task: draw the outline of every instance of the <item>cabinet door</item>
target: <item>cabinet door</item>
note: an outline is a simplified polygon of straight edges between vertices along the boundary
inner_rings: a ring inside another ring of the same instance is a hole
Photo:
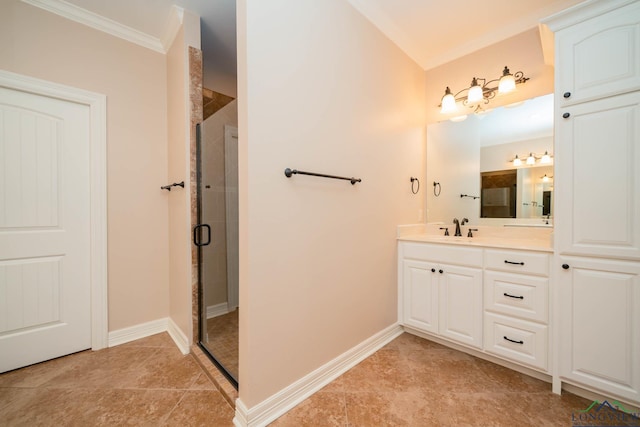
[[[640,17],[640,3],[636,2],[632,4],[584,21],[560,31],[556,35],[557,50],[556,55],[558,65],[556,84],[561,106],[631,91],[640,88]]]
[[[560,295],[559,308],[560,318],[561,376],[580,384],[586,385],[640,404],[640,263],[633,263],[569,257],[559,257],[559,262],[568,268],[558,268],[557,276]]]
[[[435,263],[411,260],[405,260],[403,263],[403,287],[404,299],[403,320],[404,324],[426,332],[438,333],[438,277]]]
[[[640,92],[627,94],[572,106],[560,111],[557,125],[555,198],[557,207],[556,226],[557,247],[562,254],[590,255],[632,259],[640,259],[640,158]],[[569,114],[568,118],[562,118],[563,113]]]
[[[441,265],[438,271],[440,278],[440,326],[439,330],[441,335],[467,345],[480,348],[482,344],[483,312],[482,301],[482,273],[480,269],[446,265]]]

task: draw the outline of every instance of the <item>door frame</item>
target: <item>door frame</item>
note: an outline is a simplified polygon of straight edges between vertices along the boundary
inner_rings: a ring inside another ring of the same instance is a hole
[[[228,220],[229,216],[229,193],[225,191],[225,206],[226,222],[225,226],[227,239],[225,243],[226,244],[227,260],[227,308],[229,313],[239,307],[239,278],[235,276],[234,281],[235,286],[230,286],[231,282],[229,279],[229,271],[232,271],[229,267],[230,262],[229,255],[229,224]],[[225,178],[225,190],[227,188],[226,179],[226,174],[228,170],[227,166],[229,161],[227,153],[230,145],[235,145],[236,157],[236,170],[237,168],[238,134],[238,126],[226,125],[224,126]],[[238,262],[237,258],[235,261]]]
[[[91,341],[92,349],[96,350],[108,347],[108,303],[107,292],[108,288],[107,271],[107,175],[106,162],[107,158],[106,147],[107,136],[106,129],[106,95],[96,93],[6,71],[0,69],[0,87],[58,99],[87,106],[90,113],[89,135],[90,153],[90,243]]]

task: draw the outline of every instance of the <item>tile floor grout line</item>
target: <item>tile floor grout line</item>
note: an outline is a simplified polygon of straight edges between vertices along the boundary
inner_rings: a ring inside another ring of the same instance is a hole
[[[176,409],[185,397],[187,393],[185,390],[182,395],[175,404],[171,410],[167,412],[159,423],[161,425],[165,424],[167,420]]]

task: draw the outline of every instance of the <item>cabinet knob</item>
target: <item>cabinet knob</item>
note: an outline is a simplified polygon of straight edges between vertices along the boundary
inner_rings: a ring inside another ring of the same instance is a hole
[[[435,273],[436,269],[435,271],[435,268],[433,268],[431,269],[432,273]]]
[[[566,112],[562,115],[563,119],[564,117],[565,119],[570,117],[570,113]]]
[[[571,93],[569,92],[565,92],[563,95],[564,98],[569,98],[571,95]]]
[[[442,268],[441,270],[440,268],[439,273],[442,274],[443,272]]]
[[[566,264],[562,264],[562,268],[566,270],[570,268],[570,267],[569,265],[565,263]]]

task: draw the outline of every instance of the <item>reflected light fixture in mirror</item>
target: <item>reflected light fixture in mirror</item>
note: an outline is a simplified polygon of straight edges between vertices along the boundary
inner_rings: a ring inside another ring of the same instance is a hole
[[[527,157],[526,163],[527,165],[531,165],[535,164],[535,156],[534,158],[533,153],[529,153],[531,154]]]
[[[551,162],[551,158],[547,151],[545,151],[544,155],[541,157],[540,162],[540,163],[545,164],[547,164]]]
[[[550,164],[552,157],[546,149],[544,155],[540,156],[537,156],[532,152],[526,157],[525,164],[529,166],[535,165],[538,160],[540,161],[540,164]],[[523,163],[522,159],[516,154],[514,158],[508,162],[513,162],[513,166],[521,166]]]

